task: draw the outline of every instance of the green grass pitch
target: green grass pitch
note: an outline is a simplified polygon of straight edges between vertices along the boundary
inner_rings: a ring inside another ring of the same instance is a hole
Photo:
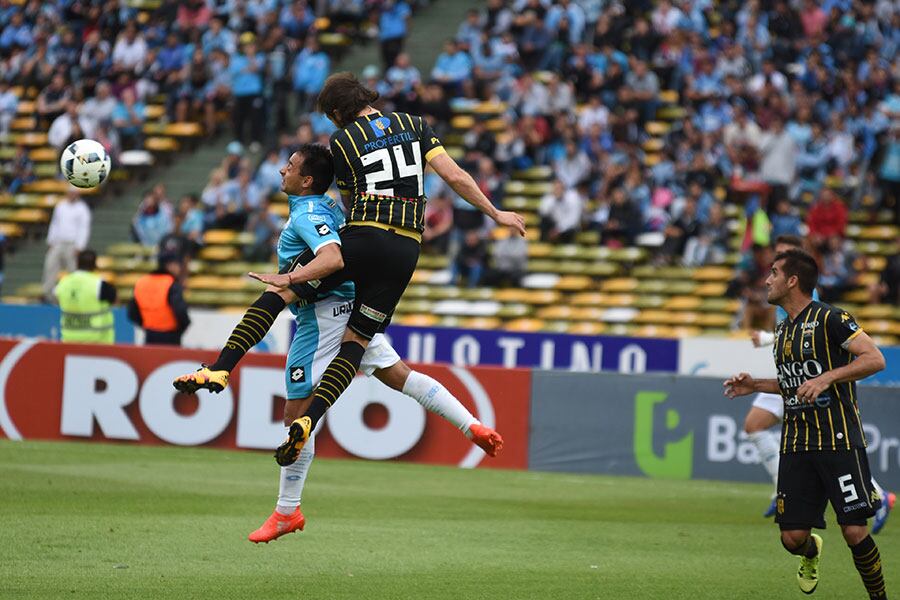
[[[769,486],[697,481],[674,481],[507,471],[471,470],[392,463],[316,460],[303,499],[308,528],[267,545],[252,545],[245,538],[272,510],[277,489],[277,466],[268,454],[200,449],[97,444],[0,441],[0,598],[113,598],[402,599],[717,599],[802,598],[794,578],[797,561],[782,550],[775,525],[759,516],[768,498]],[[865,598],[864,590],[832,518],[826,531],[820,584],[816,599]],[[878,537],[890,592],[894,592],[900,561],[900,516]]]

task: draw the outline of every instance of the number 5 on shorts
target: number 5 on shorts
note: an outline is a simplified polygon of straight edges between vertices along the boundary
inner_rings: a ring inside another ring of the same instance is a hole
[[[844,500],[846,504],[858,499],[858,496],[855,485],[851,483],[853,475],[847,474],[842,476],[838,477],[838,481],[841,491],[845,493]]]

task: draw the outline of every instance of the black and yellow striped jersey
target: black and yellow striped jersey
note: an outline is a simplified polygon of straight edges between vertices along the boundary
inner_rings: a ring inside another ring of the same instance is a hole
[[[387,114],[377,112],[359,118],[331,136],[330,145],[334,160],[337,185],[342,192],[349,193],[352,199],[348,221],[352,223],[373,222],[419,232],[424,231],[424,212],[426,199],[424,191],[424,172],[427,162],[445,150],[430,125],[420,116],[394,112]]]
[[[820,395],[814,403],[808,404],[799,401],[796,395],[797,390],[805,381],[816,377],[827,371],[847,365],[854,358],[847,349],[850,342],[863,331],[850,314],[838,308],[813,300],[795,319],[784,319],[776,326],[776,339],[773,352],[777,370],[777,378],[784,404],[784,414],[781,445],[782,453],[806,451],[864,448],[866,443],[857,402],[857,391],[855,382],[838,383],[831,386]]]

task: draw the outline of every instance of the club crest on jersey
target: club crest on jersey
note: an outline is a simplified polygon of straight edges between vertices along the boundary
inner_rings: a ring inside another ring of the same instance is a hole
[[[306,369],[302,366],[291,366],[289,372],[290,380],[295,383],[301,383],[306,381]]]
[[[369,126],[375,134],[376,138],[380,138],[384,136],[386,131],[390,126],[390,119],[386,117],[380,117],[369,122]]]

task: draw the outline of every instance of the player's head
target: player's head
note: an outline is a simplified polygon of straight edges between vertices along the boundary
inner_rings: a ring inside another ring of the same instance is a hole
[[[96,252],[90,249],[84,249],[77,254],[76,263],[77,270],[87,271],[91,271],[95,270],[97,257]]]
[[[774,249],[777,255],[792,249],[804,250],[804,242],[802,238],[796,235],[782,234],[777,237],[774,244]]]
[[[376,92],[369,89],[359,82],[351,72],[339,72],[328,77],[318,97],[318,110],[324,114],[338,127],[343,128],[353,122],[361,111],[375,102],[380,95]]]
[[[773,262],[770,273],[766,281],[768,303],[783,306],[786,301],[792,297],[811,297],[817,283],[818,275],[818,267],[814,258],[802,250],[796,248],[777,254]]]
[[[287,164],[281,169],[282,181],[282,188],[288,195],[320,195],[326,193],[334,177],[334,170],[331,152],[325,147],[318,144],[304,144],[294,153],[290,157]]]

